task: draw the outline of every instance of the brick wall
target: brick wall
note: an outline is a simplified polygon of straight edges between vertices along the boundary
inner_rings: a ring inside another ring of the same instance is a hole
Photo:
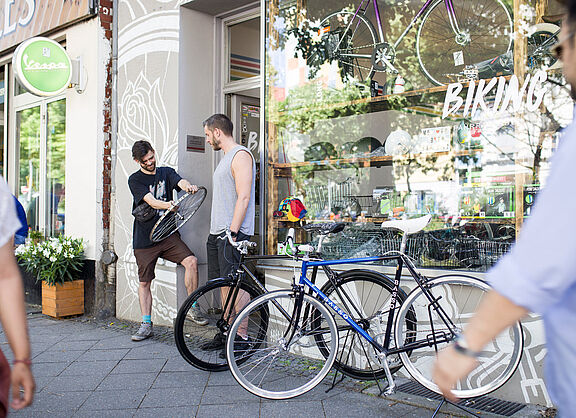
[[[110,226],[110,208],[111,186],[111,112],[112,76],[112,56],[110,56],[106,66],[106,73],[107,75],[105,87],[105,97],[103,105],[104,120],[103,123],[104,139],[103,162],[103,170],[102,174],[103,182],[102,211],[102,221],[104,232],[104,240],[107,241],[107,232]],[[100,24],[104,31],[106,39],[111,42],[112,40],[112,22],[113,4],[111,0],[100,0],[98,13]]]

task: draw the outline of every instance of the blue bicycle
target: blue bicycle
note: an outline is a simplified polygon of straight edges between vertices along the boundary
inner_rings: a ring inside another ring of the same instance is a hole
[[[403,232],[400,249],[380,256],[339,260],[324,260],[314,257],[321,250],[309,244],[294,246],[290,233],[287,242],[296,260],[300,261],[299,273],[295,271],[291,290],[281,290],[267,293],[251,301],[238,315],[230,327],[225,351],[229,367],[234,377],[245,389],[258,396],[271,399],[286,399],[300,395],[312,389],[324,379],[334,364],[343,372],[360,370],[377,378],[384,374],[388,382],[386,394],[394,393],[395,385],[392,374],[403,365],[413,378],[428,389],[440,392],[432,380],[432,368],[437,352],[456,338],[476,309],[482,297],[491,287],[477,278],[455,274],[429,279],[417,271],[411,259],[404,253],[408,236],[421,230],[431,221],[428,215],[417,219],[386,221],[382,227],[398,229]],[[522,325],[518,323],[492,341],[482,353],[476,369],[456,387],[455,393],[460,399],[480,396],[495,390],[508,381],[520,362],[523,345]],[[306,276],[319,267],[375,262],[381,260],[394,260],[397,264],[394,280],[383,275],[377,280],[368,279],[360,273],[320,288]],[[400,287],[404,266],[416,284],[415,288],[407,296]]]

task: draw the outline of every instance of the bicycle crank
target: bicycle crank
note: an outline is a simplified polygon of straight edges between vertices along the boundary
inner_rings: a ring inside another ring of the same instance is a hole
[[[394,73],[398,73],[398,70],[394,67],[393,63],[395,59],[395,52],[392,46],[385,42],[376,45],[373,51],[371,60],[373,68],[377,71],[390,71]]]

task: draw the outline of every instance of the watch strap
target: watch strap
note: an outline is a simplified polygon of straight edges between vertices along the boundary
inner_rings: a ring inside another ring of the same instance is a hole
[[[454,349],[459,353],[468,357],[474,358],[476,359],[480,357],[482,353],[481,351],[475,351],[470,349],[466,343],[462,335],[458,335],[454,341],[453,344]]]

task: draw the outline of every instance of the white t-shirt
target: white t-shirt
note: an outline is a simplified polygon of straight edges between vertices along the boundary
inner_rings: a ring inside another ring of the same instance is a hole
[[[4,246],[13,236],[15,232],[19,229],[20,225],[15,208],[14,199],[3,177],[0,175],[0,247]]]

